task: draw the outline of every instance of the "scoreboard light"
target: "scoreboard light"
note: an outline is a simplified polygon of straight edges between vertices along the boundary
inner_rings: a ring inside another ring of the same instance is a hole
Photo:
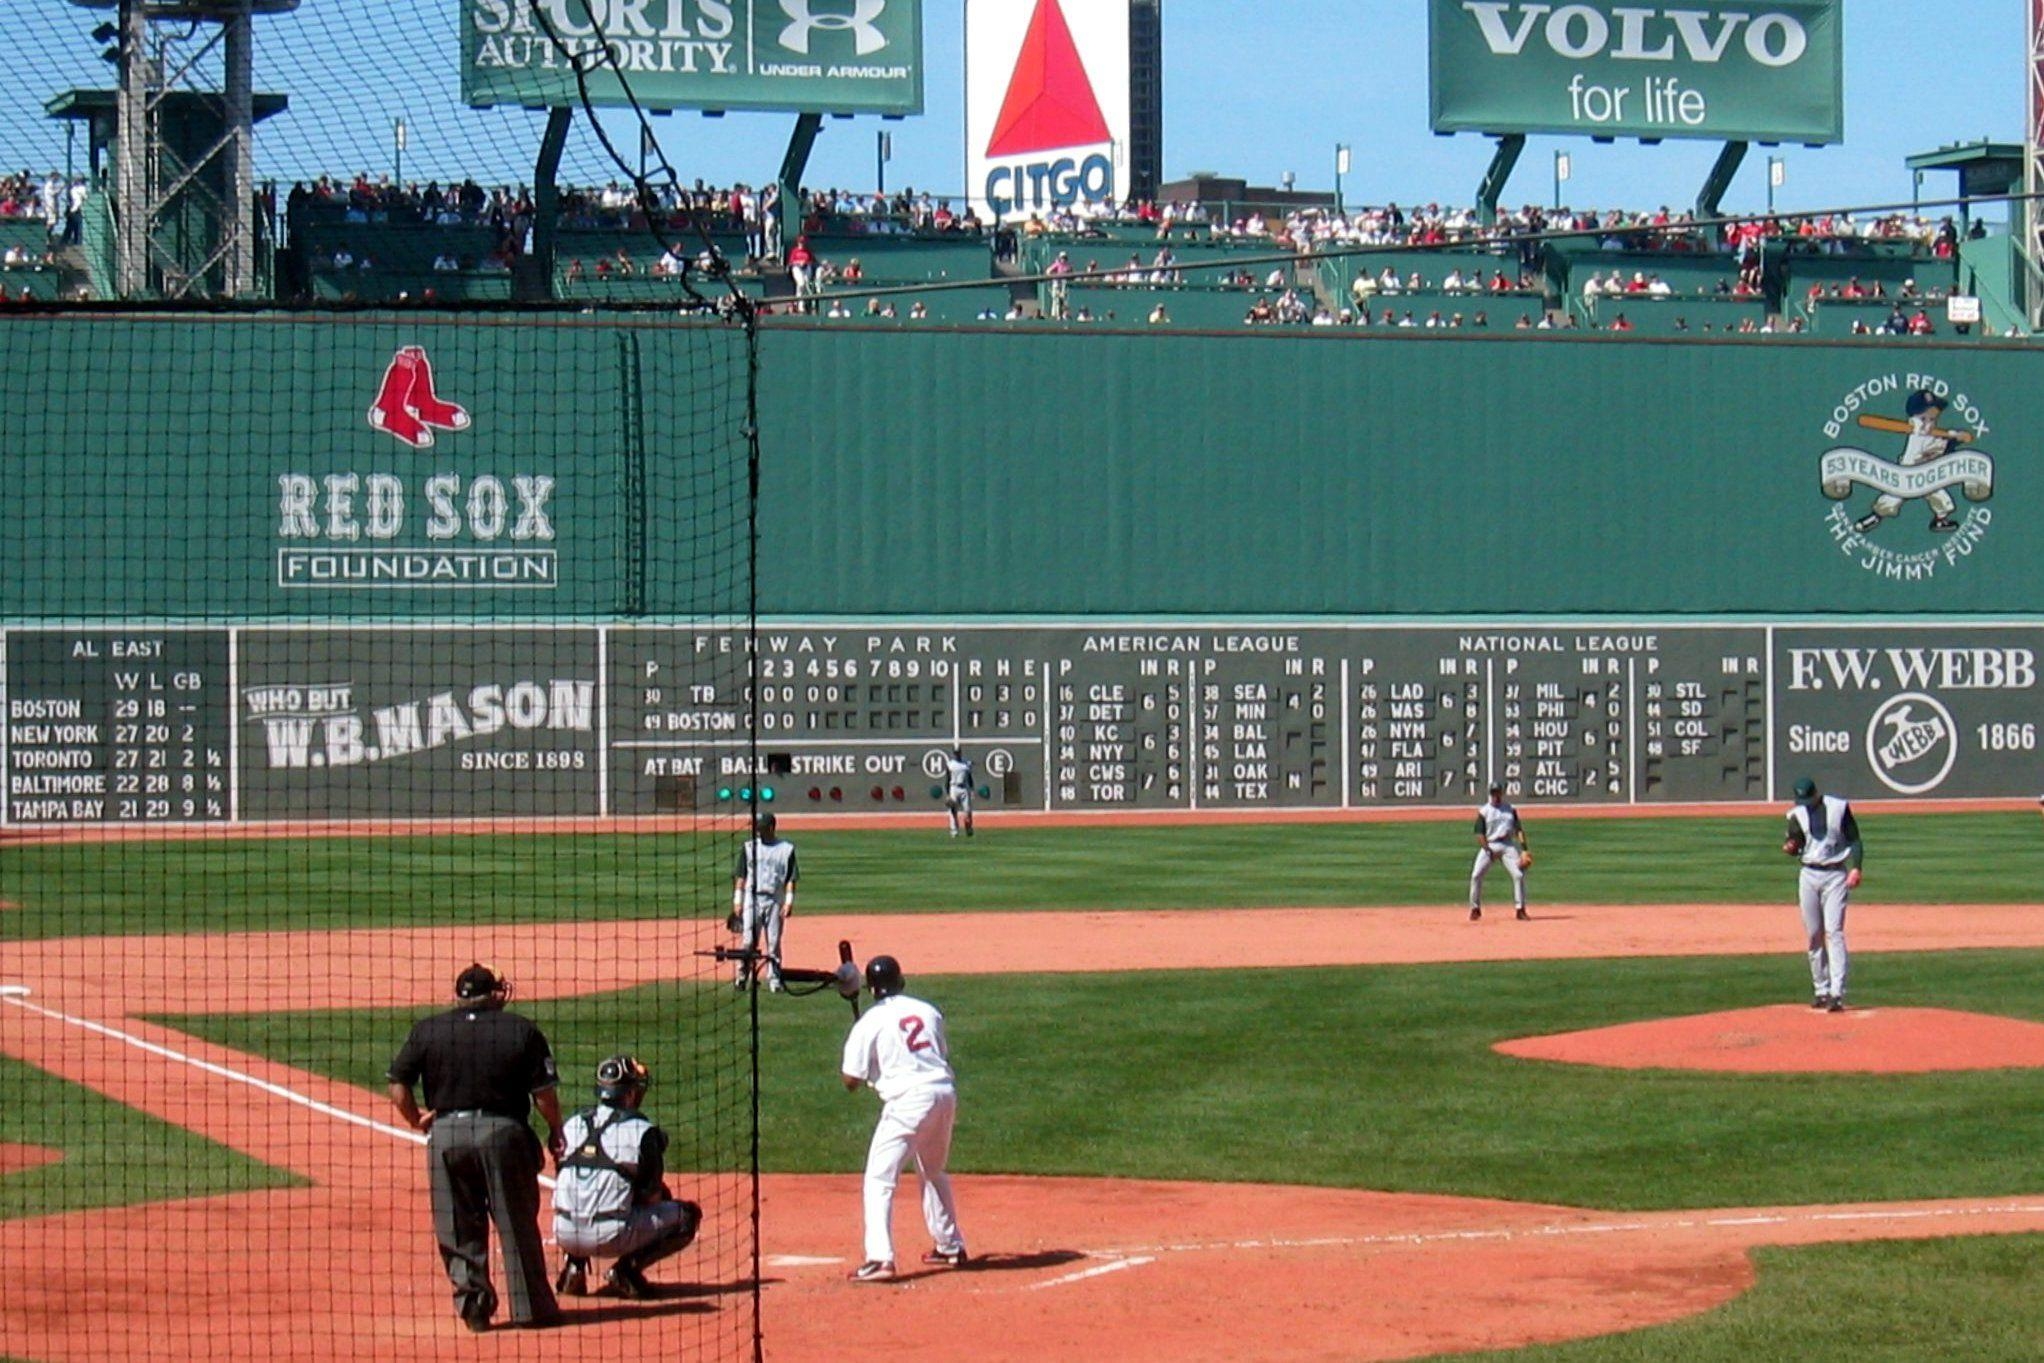
[[[943,794],[943,787],[938,784],[933,784],[930,788],[930,796],[934,799],[942,798]]]
[[[874,802],[882,802],[885,798],[885,792],[883,787],[877,785],[871,788],[870,797]]]
[[[842,787],[832,787],[829,793],[830,799],[835,802],[841,802],[843,798]]]
[[[752,788],[748,787],[739,789],[738,796],[739,801],[745,803],[750,803],[752,799],[753,793]]]
[[[808,792],[808,798],[813,802],[820,802],[823,796],[822,788],[816,787],[812,787]]]
[[[722,802],[728,802],[733,798],[734,792],[731,787],[726,786],[718,788],[717,799]]]
[[[892,794],[895,801],[900,802],[905,801],[905,792],[903,787],[897,786],[892,789]]]
[[[762,802],[770,803],[774,801],[776,797],[776,790],[772,787],[762,787],[759,793],[760,798]]]

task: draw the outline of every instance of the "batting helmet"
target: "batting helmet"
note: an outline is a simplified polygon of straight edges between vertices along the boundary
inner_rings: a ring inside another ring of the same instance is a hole
[[[1931,390],[1920,389],[1910,393],[1905,403],[1905,413],[1913,418],[1933,409],[1943,411],[1948,404]]]
[[[906,986],[899,963],[892,956],[881,955],[873,958],[868,962],[865,971],[867,985],[876,997],[886,997],[900,993]]]
[[[596,1070],[596,1092],[601,1099],[611,1100],[622,1098],[628,1091],[645,1089],[650,1083],[650,1071],[646,1065],[628,1053],[618,1053],[600,1062]]]

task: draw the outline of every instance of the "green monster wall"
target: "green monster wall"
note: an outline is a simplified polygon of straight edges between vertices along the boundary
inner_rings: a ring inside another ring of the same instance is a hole
[[[1991,346],[1296,334],[1243,336],[835,329],[775,322],[762,334],[760,611],[771,616],[1119,616],[1910,615],[2035,616],[2044,557],[2033,401],[2044,353]],[[16,618],[595,618],[723,613],[742,605],[743,343],[731,330],[665,324],[16,318],[0,323],[0,407],[10,451],[0,467],[0,614]],[[1865,478],[1898,480],[1906,435],[1856,426],[1859,414],[1902,418],[1910,389],[1948,392],[1947,426],[1978,433],[1954,495],[1957,532],[1933,534],[1921,499],[1863,538],[1850,529],[1876,498]],[[416,446],[368,418],[406,346],[428,352],[439,398],[462,405],[468,421]],[[1827,499],[1819,464],[1834,448],[1845,468]]]
[[[790,614],[1043,615],[1206,614],[1291,616],[1737,613],[1808,617],[1840,613],[2034,615],[2044,566],[2034,398],[2044,359],[2035,349],[1784,342],[1653,343],[1599,338],[1158,334],[837,332],[776,326],[764,336],[762,610]],[[1974,503],[1956,488],[1958,533],[1931,534],[1927,506],[1916,500],[1866,538],[1849,530],[1877,496],[1862,484],[1834,503],[1820,487],[1820,459],[1840,446],[1896,462],[1908,437],[1855,425],[1861,413],[1903,418],[1908,390],[1926,385],[1949,391],[1946,425],[1974,431],[1992,463],[1992,498]]]

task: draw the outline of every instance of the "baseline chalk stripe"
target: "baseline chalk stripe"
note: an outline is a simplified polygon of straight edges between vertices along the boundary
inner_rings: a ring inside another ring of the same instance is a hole
[[[31,991],[29,986],[17,984],[0,985],[0,998],[15,998],[28,996]]]
[[[1156,1255],[1131,1257],[1104,1264],[1031,1285],[1027,1290],[1033,1291],[1070,1284],[1128,1270],[1155,1262]]]

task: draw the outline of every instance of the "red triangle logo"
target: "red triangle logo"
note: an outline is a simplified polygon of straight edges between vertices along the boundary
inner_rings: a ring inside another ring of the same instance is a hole
[[[1037,0],[1008,91],[987,150],[988,158],[1012,157],[1050,150],[1110,142],[1111,134],[1058,0]]]

